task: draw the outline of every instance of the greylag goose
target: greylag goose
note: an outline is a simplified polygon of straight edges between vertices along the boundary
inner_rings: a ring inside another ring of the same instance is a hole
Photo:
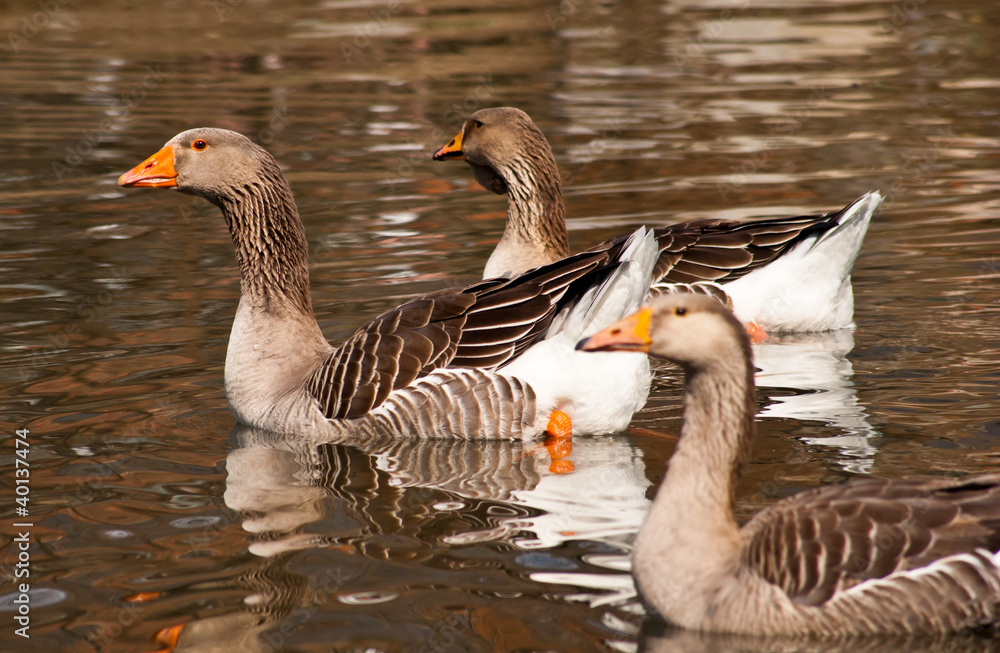
[[[850,274],[872,215],[883,198],[876,190],[861,197],[840,211],[828,214],[744,222],[710,219],[679,224],[654,230],[661,254],[651,278],[651,295],[681,290],[711,294],[724,301],[751,330],[769,332],[822,331],[853,326],[853,297]],[[478,182],[488,190],[508,197],[507,222],[503,236],[486,264],[484,278],[519,274],[531,268],[562,259],[570,254],[559,171],[546,138],[526,113],[513,107],[481,109],[470,116],[456,137],[432,156],[436,160],[466,160]]]
[[[678,446],[633,548],[633,575],[642,594],[666,619],[688,629],[762,635],[806,635],[843,636],[882,633],[940,633],[1000,625],[1000,504],[1000,473],[960,479],[912,480],[869,479],[803,492],[764,509],[740,529],[734,516],[735,486],[750,450],[756,406],[750,343],[738,320],[719,303],[704,296],[676,295],[659,297],[638,312],[579,343],[582,350],[645,352],[677,363],[685,370],[684,419]]]
[[[656,245],[650,232],[640,229],[614,247],[568,258],[511,280],[499,279],[421,296],[375,318],[336,348],[322,336],[311,306],[306,237],[289,184],[273,157],[246,137],[228,130],[200,128],[178,134],[156,153],[117,180],[120,186],[168,188],[203,197],[220,208],[232,238],[241,275],[241,296],[230,336],[225,367],[225,389],[230,406],[240,423],[277,432],[351,437],[397,435],[530,438],[545,431],[598,433],[622,430],[645,401],[651,377],[648,362],[624,366],[610,353],[599,363],[573,348],[579,338],[635,310],[641,304],[656,256]]]

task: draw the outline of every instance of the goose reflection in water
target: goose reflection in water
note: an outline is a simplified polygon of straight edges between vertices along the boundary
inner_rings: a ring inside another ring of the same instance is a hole
[[[573,438],[570,466],[554,466],[551,451],[540,442],[503,441],[387,440],[359,446],[306,441],[239,426],[231,433],[225,504],[239,515],[244,530],[251,534],[250,552],[264,560],[247,579],[246,611],[192,622],[186,626],[180,642],[225,640],[224,632],[244,632],[232,650],[255,651],[278,635],[271,631],[276,623],[289,622],[308,602],[391,602],[396,596],[378,592],[354,592],[356,582],[342,582],[366,573],[368,561],[392,558],[388,548],[399,534],[444,545],[459,550],[488,542],[520,549],[514,560],[531,582],[576,588],[565,597],[598,606],[610,604],[637,609],[629,561],[632,541],[650,505],[643,453],[624,436]],[[843,433],[814,442],[842,448],[844,468],[866,471],[876,451],[867,441],[877,434],[855,397],[847,354],[853,345],[852,331],[792,336],[756,346],[760,386],[794,390],[790,394],[776,393],[758,417],[819,420]],[[649,651],[739,650],[739,642],[719,642],[711,636],[669,631],[639,638]],[[334,578],[300,576],[285,569],[290,554],[313,549],[335,556],[340,564],[324,565]],[[571,541],[596,542],[604,546],[575,556],[544,553]],[[424,552],[408,551],[408,555],[433,556],[423,546]]]
[[[572,439],[571,465],[555,466],[551,449],[540,442],[503,441],[395,440],[368,443],[363,447],[302,440],[238,425],[231,434],[224,499],[251,537],[249,551],[260,559],[252,571],[242,577],[243,611],[188,622],[176,650],[199,650],[209,642],[218,649],[249,652],[279,648],[283,637],[275,628],[338,604],[391,610],[396,593],[368,589],[365,576],[400,554],[430,559],[435,546],[443,545],[458,552],[484,544],[521,550],[501,572],[509,579],[521,574],[533,583],[571,588],[564,598],[586,602],[595,607],[611,604],[628,611],[639,610],[629,564],[632,541],[649,507],[644,458],[624,435]],[[773,344],[757,345],[758,381],[762,387],[798,389],[792,395],[775,397],[759,416],[820,420],[844,434],[815,441],[841,447],[845,466],[869,464],[875,451],[866,441],[875,434],[854,394],[847,354],[854,342],[850,331],[789,337]],[[740,650],[739,641],[719,642],[717,637],[670,631],[639,636],[644,651]],[[287,568],[294,554],[323,556],[314,573],[293,573]],[[580,553],[546,553],[573,540],[600,546]],[[629,624],[617,622],[617,631],[629,631]],[[399,544],[430,540],[430,546]]]
[[[638,637],[640,643],[638,653],[716,653],[722,651],[729,653],[758,653],[765,650],[769,653],[856,653],[888,653],[894,651],[910,653],[998,653],[1000,645],[997,641],[973,634],[942,636],[893,636],[847,639],[765,638],[685,630],[669,626],[664,622],[653,619],[644,622]]]
[[[513,441],[387,440],[366,445],[363,451],[353,445],[308,443],[261,430],[239,427],[231,435],[232,449],[227,459],[226,505],[241,515],[245,530],[256,535],[249,551],[265,557],[313,547],[348,546],[367,551],[372,545],[371,533],[420,530],[435,522],[461,522],[461,529],[430,528],[440,543],[454,547],[501,541],[528,552],[557,547],[572,540],[601,544],[600,551],[585,560],[595,573],[561,573],[549,579],[544,573],[551,570],[551,556],[533,557],[529,552],[517,559],[524,567],[540,569],[537,581],[569,582],[596,590],[593,601],[634,595],[627,562],[632,539],[649,507],[646,491],[649,486],[641,453],[623,436],[574,437],[571,473],[559,473],[543,443]]]
[[[865,407],[859,403],[853,381],[853,367],[847,356],[854,346],[853,330],[844,329],[818,333],[791,334],[773,337],[765,342],[754,345],[755,381],[758,388],[787,389],[787,393],[769,392],[771,402],[758,412],[757,419],[772,418],[818,421],[837,431],[839,435],[801,438],[808,444],[835,447],[842,453],[838,462],[844,470],[853,473],[870,473],[877,449],[871,442],[882,434],[869,423]]]

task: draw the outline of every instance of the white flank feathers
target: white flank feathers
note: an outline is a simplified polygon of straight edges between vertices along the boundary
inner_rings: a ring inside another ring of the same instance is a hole
[[[636,311],[645,299],[658,250],[651,231],[640,227],[630,238],[621,256],[621,265],[604,283],[589,290],[579,302],[555,317],[544,341],[533,346],[514,362],[500,371],[504,374],[517,377],[531,385],[535,392],[540,424],[543,430],[552,411],[560,410],[571,416],[574,433],[605,433],[619,431],[627,427],[634,413],[646,403],[651,377],[646,354],[625,354],[613,352],[581,352],[574,349],[579,340]]]
[[[732,300],[734,312],[743,323],[753,322],[768,332],[819,331],[853,327],[853,295],[850,275],[873,213],[884,199],[878,191],[873,191],[860,198],[844,211],[837,227],[805,240],[771,263],[723,287]]]

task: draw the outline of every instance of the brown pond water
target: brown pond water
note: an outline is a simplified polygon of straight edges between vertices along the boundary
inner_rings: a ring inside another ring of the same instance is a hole
[[[759,435],[739,497],[743,516],[798,489],[865,476],[959,475],[1000,467],[1000,9],[991,1],[840,2],[777,0],[531,3],[214,0],[194,2],[5,2],[0,10],[0,349],[2,418],[0,650],[160,651],[156,633],[183,624],[177,651],[503,651],[776,650],[778,643],[703,638],[663,631],[634,596],[627,569],[629,547],[673,448],[680,418],[677,374],[661,370],[648,406],[624,434],[575,441],[572,474],[552,474],[545,451],[529,444],[421,443],[367,451],[342,446],[308,447],[235,428],[222,389],[223,362],[239,286],[229,239],[217,209],[188,196],[116,188],[115,179],[185,128],[212,124],[242,131],[267,146],[287,169],[310,237],[314,302],[327,337],[338,341],[368,317],[412,295],[476,277],[503,227],[504,199],[476,188],[465,165],[429,160],[476,107],[511,104],[527,110],[550,138],[566,182],[571,238],[581,248],[637,224],[662,224],[715,215],[741,218],[835,209],[874,187],[887,194],[855,268],[856,331],[760,346]],[[30,531],[30,640],[15,635],[17,532]],[[30,496],[26,517],[16,516],[14,431],[29,428]],[[927,650],[996,650],[1000,641],[925,642]],[[882,650],[915,648],[916,643],[870,643]]]

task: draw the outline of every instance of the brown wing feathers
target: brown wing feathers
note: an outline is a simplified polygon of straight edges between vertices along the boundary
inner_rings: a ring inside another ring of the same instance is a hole
[[[487,280],[465,288],[439,291],[411,301],[376,318],[360,329],[330,356],[313,375],[307,385],[327,419],[349,419],[359,417],[382,404],[393,390],[407,387],[420,377],[442,366],[494,370],[509,362],[543,336],[554,316],[614,270],[625,239],[621,243],[579,254],[508,280]]]
[[[440,367],[467,367],[489,370],[500,368],[542,337],[557,312],[573,302],[618,265],[618,256],[628,241],[628,233],[577,255],[527,272],[510,280],[488,280],[463,289],[434,292],[386,313],[361,328],[331,356],[312,377],[307,387],[328,419],[357,418],[385,402],[389,393]],[[832,228],[840,214],[828,216],[810,216],[743,223],[719,220],[704,220],[654,231],[662,251],[652,279],[668,285],[733,280],[769,262],[808,235]]]
[[[465,321],[464,311],[474,303],[474,297],[456,293],[414,300],[376,318],[360,329],[326,360],[309,381],[308,388],[328,418],[348,418],[359,417],[382,403],[393,389],[406,386],[419,376],[447,362],[454,355],[455,343]]]
[[[770,582],[779,586],[796,602],[810,606],[825,603],[837,592],[869,579],[882,578],[895,572],[922,567],[942,557],[981,549],[1000,550],[1000,475],[995,474],[961,482],[946,481],[929,485],[927,481],[891,480],[869,480],[802,493],[765,511],[747,525],[751,533],[743,562]]]
[[[772,261],[804,239],[835,227],[843,211],[832,214],[770,219],[750,222],[708,219],[658,229],[653,232],[660,247],[660,256],[653,274],[653,283],[667,283],[726,282],[735,280]]]
[[[479,302],[469,311],[469,319],[459,345],[459,350],[451,367],[477,366],[472,358],[477,351],[474,347],[481,342],[494,347],[503,346],[507,356],[494,367],[502,367],[544,336],[554,316],[564,308],[575,304],[585,292],[608,276],[620,264],[618,258],[626,239],[616,246],[598,251],[589,251],[568,257],[555,263],[530,270],[491,291],[498,297],[507,295],[522,285],[537,286],[539,295],[530,306],[522,304],[518,311],[489,296]]]

